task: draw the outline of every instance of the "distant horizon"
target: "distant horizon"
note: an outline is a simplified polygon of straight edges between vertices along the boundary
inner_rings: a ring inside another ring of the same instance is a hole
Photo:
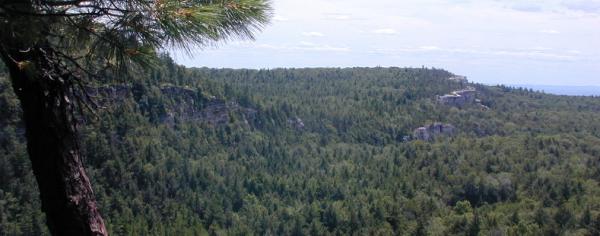
[[[468,76],[471,80],[482,83],[515,84],[524,83],[558,85],[600,85],[600,32],[597,28],[600,23],[600,0],[550,0],[541,2],[536,0],[509,0],[505,1],[489,0],[408,0],[404,1],[378,0],[368,2],[356,0],[309,0],[303,1],[277,0],[273,2],[274,16],[271,23],[262,32],[257,34],[255,41],[233,40],[206,48],[192,50],[192,58],[182,51],[171,50],[176,61],[187,66],[221,68],[258,68],[371,67],[382,66],[417,67],[421,66],[443,68],[454,73]]]
[[[335,69],[358,68],[407,68],[418,69],[423,67],[407,66],[348,66],[344,67],[330,66],[318,66],[296,67],[283,67],[259,68],[241,67],[237,68],[231,67],[220,67],[198,66],[189,66],[185,65],[186,67],[193,68],[223,69],[242,70],[264,70],[287,69],[329,69],[327,68]],[[529,84],[531,83],[523,84],[509,84],[501,82],[484,82],[473,80],[470,76],[456,73],[453,72],[444,68],[432,67],[425,67],[425,69],[434,69],[445,70],[453,74],[462,76],[466,76],[469,82],[477,83],[490,86],[504,85],[509,86],[520,86],[524,85],[531,86],[546,86],[569,87],[596,87],[600,88],[600,84],[582,84],[578,85],[560,84]]]
[[[576,96],[600,96],[600,86],[592,85],[588,86],[566,85],[539,85],[523,84],[518,85],[506,85],[506,86],[527,88],[536,91],[543,92],[549,94],[557,95]]]

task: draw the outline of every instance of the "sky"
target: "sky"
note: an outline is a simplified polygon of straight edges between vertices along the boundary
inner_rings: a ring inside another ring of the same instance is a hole
[[[346,67],[432,67],[445,69],[453,73],[466,76],[472,81],[488,84],[538,84],[549,85],[600,86],[600,0],[376,0],[272,0],[273,14],[271,23],[258,33],[254,41],[242,40],[230,40],[208,48],[196,49],[190,55],[173,50],[172,55],[179,63],[192,67],[235,68]]]

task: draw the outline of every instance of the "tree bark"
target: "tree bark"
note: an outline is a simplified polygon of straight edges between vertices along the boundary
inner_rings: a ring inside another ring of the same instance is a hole
[[[48,72],[56,68],[56,63],[45,61],[43,54],[53,53],[40,46],[26,50],[14,50],[0,49],[2,59],[8,67],[13,88],[20,101],[26,130],[27,148],[39,189],[42,206],[42,211],[46,214],[47,224],[52,235],[75,235],[79,236],[96,235],[108,235],[102,218],[99,212],[91,185],[84,169],[77,138],[77,121],[73,112],[74,106],[71,101],[74,89],[73,84],[67,81],[70,78],[64,78]]]

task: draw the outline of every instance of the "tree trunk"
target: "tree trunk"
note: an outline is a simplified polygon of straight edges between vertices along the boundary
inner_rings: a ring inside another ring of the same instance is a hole
[[[73,113],[74,106],[70,101],[73,91],[73,84],[66,79],[48,72],[56,68],[56,62],[45,61],[44,54],[52,53],[42,47],[26,50],[1,50],[2,59],[9,69],[10,77],[14,90],[20,101],[23,113],[23,118],[26,129],[27,148],[39,189],[42,206],[42,211],[46,214],[47,224],[52,235],[75,235],[79,236],[96,235],[107,235],[103,219],[99,213],[91,185],[83,166],[77,139],[76,120]]]

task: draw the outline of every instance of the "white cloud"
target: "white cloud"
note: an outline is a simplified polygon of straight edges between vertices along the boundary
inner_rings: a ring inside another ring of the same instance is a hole
[[[300,41],[299,44],[303,46],[314,46],[317,44],[310,42],[304,41]]]
[[[542,3],[532,2],[523,1],[521,2],[516,2],[508,6],[509,8],[517,11],[528,12],[540,12],[544,10],[543,5]]]
[[[394,29],[388,28],[385,28],[381,29],[377,29],[372,32],[376,34],[395,35],[399,33]]]
[[[296,45],[290,45],[286,44],[284,45],[262,44],[257,45],[254,47],[279,51],[308,51],[329,52],[347,52],[351,51],[350,48],[346,47],[333,46],[326,44],[317,44],[309,42],[302,41]]]
[[[497,51],[491,51],[487,52],[488,55],[505,56],[522,58],[538,60],[548,60],[569,61],[573,61],[578,58],[572,55],[567,55],[554,52],[545,52],[533,50],[525,50],[521,51],[515,50],[501,50]]]
[[[545,1],[537,0],[493,0],[497,3],[506,8],[527,13],[551,13],[568,14],[576,12],[590,13],[595,14],[600,13],[600,0],[543,0]]]
[[[327,45],[322,45],[320,46],[314,46],[310,47],[300,48],[298,48],[302,50],[317,51],[322,51],[339,52],[347,52],[351,51],[349,48],[345,47],[338,47]]]
[[[289,20],[289,19],[280,15],[275,15],[272,19],[275,21],[280,22],[284,22]]]
[[[436,46],[422,46],[420,47],[419,48],[419,49],[427,51],[433,51],[440,50],[442,49]]]
[[[428,64],[465,74],[476,73],[483,77],[506,78],[516,76],[533,80],[531,67],[539,68],[539,78],[557,81],[565,79],[550,68],[561,68],[560,73],[578,73],[577,77],[597,84],[600,59],[600,49],[598,42],[600,35],[600,10],[597,6],[600,0],[379,0],[375,3],[358,0],[274,0],[275,17],[272,24],[265,27],[261,33],[257,33],[256,41],[250,44],[230,42],[217,45],[219,51],[214,55],[265,55],[251,60],[240,60],[239,64],[232,64],[230,57],[197,57],[198,65],[232,66],[273,65],[293,67],[311,65],[330,66],[378,65],[384,64],[400,66]],[[473,64],[484,64],[489,67],[474,67]],[[502,66],[502,71],[494,71]]]
[[[316,32],[312,31],[314,32],[303,32],[302,34],[303,36],[312,37],[323,37],[324,35],[324,34],[320,32]]]
[[[546,29],[538,31],[541,33],[548,34],[559,34],[560,32],[561,31],[550,29]]]
[[[335,20],[350,20],[353,18],[350,15],[337,13],[329,13],[331,14],[326,14],[326,18],[328,19]]]
[[[434,46],[421,46],[419,47],[408,47],[393,49],[383,49],[385,48],[376,49],[370,52],[371,53],[383,55],[406,55],[407,53],[422,54],[428,52],[443,55],[452,55],[463,58],[466,56],[473,56],[494,58],[503,57],[517,58],[535,60],[571,61],[581,59],[579,52],[573,50],[565,52],[555,51],[549,48],[544,48],[540,47],[528,49],[492,49],[470,48],[451,48],[447,49]]]
[[[589,13],[600,13],[600,1],[596,0],[569,0],[563,2],[563,5],[567,8],[574,11],[579,11]]]

